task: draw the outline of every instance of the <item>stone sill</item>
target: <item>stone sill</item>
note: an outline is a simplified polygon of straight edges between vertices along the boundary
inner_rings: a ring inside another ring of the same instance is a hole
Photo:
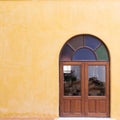
[[[54,119],[57,120],[115,120],[117,119],[109,118],[103,118],[91,117],[62,117]]]

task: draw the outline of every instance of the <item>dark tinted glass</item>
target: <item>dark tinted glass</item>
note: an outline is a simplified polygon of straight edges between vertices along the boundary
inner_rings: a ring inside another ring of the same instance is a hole
[[[68,44],[70,44],[74,49],[75,50],[80,49],[78,48],[83,47],[84,43],[83,38],[83,36],[77,36],[73,38],[69,41],[68,40]]]
[[[92,36],[88,35],[87,35],[83,38],[85,38],[85,46],[87,46],[93,49],[96,49],[101,43],[98,39]]]
[[[80,66],[76,66],[72,65],[73,66],[69,65],[65,65],[63,66],[64,78],[64,95],[67,96],[80,96],[81,94],[81,87],[80,84],[81,86],[80,72]]]
[[[60,57],[60,60],[63,61],[71,61],[71,58],[74,52],[73,51],[70,47],[71,46],[65,45],[62,50]]]
[[[78,49],[75,53],[72,59],[73,60],[96,60],[96,55],[95,57],[94,51],[93,53],[90,49],[84,48],[80,48],[82,49]]]

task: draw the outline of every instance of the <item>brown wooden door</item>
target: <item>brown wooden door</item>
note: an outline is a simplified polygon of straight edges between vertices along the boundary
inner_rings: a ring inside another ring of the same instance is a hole
[[[109,71],[109,63],[107,62],[61,62],[60,65],[60,116],[88,116],[99,117],[97,116],[104,117],[108,117],[109,115]]]

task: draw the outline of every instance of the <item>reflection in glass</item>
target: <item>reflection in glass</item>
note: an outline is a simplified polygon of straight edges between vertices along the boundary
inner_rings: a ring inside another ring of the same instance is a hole
[[[105,76],[105,66],[88,66],[88,76],[89,80],[88,85],[88,95],[91,96],[104,96],[105,94],[105,81],[106,83]]]
[[[69,65],[65,65],[63,66],[64,76],[64,95],[67,96],[79,96],[81,94],[80,87],[80,66],[75,66],[71,65],[73,66]]]

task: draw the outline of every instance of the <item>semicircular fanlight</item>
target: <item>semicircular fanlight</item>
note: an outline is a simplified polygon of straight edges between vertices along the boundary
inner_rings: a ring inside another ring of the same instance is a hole
[[[91,35],[78,35],[72,38],[66,43],[61,51],[60,57],[60,61],[77,61],[75,60],[79,61],[83,60],[94,61],[109,61],[109,55],[108,51],[106,47],[102,41],[98,39],[98,38]]]

